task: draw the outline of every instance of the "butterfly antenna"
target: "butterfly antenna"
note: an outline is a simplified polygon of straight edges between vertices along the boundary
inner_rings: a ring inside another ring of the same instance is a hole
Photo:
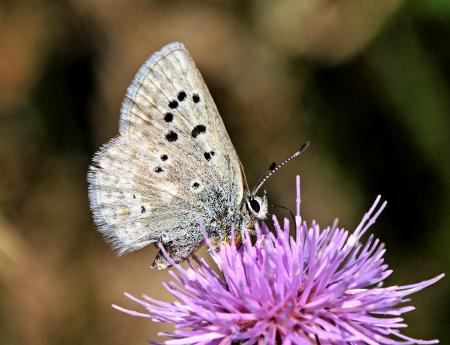
[[[295,223],[295,217],[293,212],[287,207],[280,205],[272,205],[274,204],[270,205],[273,208],[280,208],[288,211],[292,219],[293,223]]]
[[[311,142],[307,141],[293,154],[281,163],[277,165],[274,162],[269,168],[269,172],[265,175],[261,177],[256,187],[256,188],[253,189],[252,193],[254,196],[269,178],[273,175],[282,167],[287,163],[293,159],[301,155],[308,147],[310,143]]]

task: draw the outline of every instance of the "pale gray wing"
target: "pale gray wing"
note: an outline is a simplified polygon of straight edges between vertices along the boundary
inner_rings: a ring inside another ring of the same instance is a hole
[[[238,157],[211,96],[194,62],[182,44],[173,42],[151,56],[138,71],[127,92],[121,111],[119,136],[113,139],[96,154],[88,176],[91,207],[94,213],[94,218],[100,230],[120,253],[135,250],[153,242],[161,242],[172,248],[172,252],[178,248],[180,258],[185,257],[201,243],[203,238],[198,229],[198,221],[211,222],[221,217],[221,213],[238,209],[244,194],[244,180]]]

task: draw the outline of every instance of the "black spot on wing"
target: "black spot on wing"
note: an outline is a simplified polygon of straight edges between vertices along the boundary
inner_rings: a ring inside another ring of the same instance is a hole
[[[178,106],[178,102],[175,100],[173,100],[169,102],[169,108],[174,109],[176,109]]]
[[[173,131],[169,131],[166,135],[166,139],[170,142],[174,142],[177,141],[178,137],[178,134],[177,133]]]
[[[215,154],[215,152],[213,151],[209,151],[211,152],[206,152],[205,151],[204,156],[207,161],[210,161]]]
[[[182,102],[183,101],[184,101],[186,97],[187,97],[186,92],[182,91],[180,91],[177,96],[178,101]]]
[[[169,112],[165,114],[164,119],[167,122],[171,122],[173,121],[173,117],[174,117],[172,113]]]
[[[168,159],[168,155],[164,154],[160,156],[160,158],[162,161],[166,161]]]
[[[195,103],[199,103],[200,101],[200,96],[197,94],[193,94],[192,99],[194,102]]]
[[[192,137],[195,138],[199,135],[206,132],[206,126],[204,125],[198,125],[194,127],[191,133]]]

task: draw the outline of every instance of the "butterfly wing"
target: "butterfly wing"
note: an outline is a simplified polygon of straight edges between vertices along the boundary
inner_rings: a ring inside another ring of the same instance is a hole
[[[173,42],[152,55],[139,70],[128,89],[121,111],[119,135],[101,148],[95,156],[88,176],[90,202],[95,221],[104,235],[120,253],[136,250],[154,242],[164,243],[174,261],[180,261],[190,255],[204,240],[199,228],[199,221],[204,221],[210,230],[209,224],[216,223],[226,214],[239,212],[246,184],[238,157],[211,96],[193,60],[182,44]],[[168,265],[160,253],[156,263],[161,269]]]

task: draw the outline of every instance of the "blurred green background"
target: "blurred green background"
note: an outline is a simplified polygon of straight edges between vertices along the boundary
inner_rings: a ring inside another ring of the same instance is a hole
[[[273,161],[280,161],[308,138],[313,143],[305,155],[275,176],[266,186],[272,202],[294,208],[296,173],[302,174],[302,215],[326,225],[339,215],[341,225],[352,230],[378,193],[388,200],[388,207],[372,230],[387,244],[387,261],[394,270],[388,284],[410,284],[448,271],[450,242],[449,222],[450,8],[449,0],[385,0],[175,1],[75,0],[53,1],[3,0],[0,4],[0,344],[143,344],[160,329],[147,320],[133,318],[111,309],[111,302],[134,308],[121,294],[125,291],[170,299],[159,284],[168,278],[167,272],[149,270],[155,251],[148,248],[118,259],[96,233],[88,207],[86,175],[90,159],[99,146],[117,133],[119,107],[127,86],[146,57],[170,41],[181,41],[189,48],[211,91],[252,184]],[[412,298],[418,309],[407,315],[408,335],[426,339],[440,338],[442,344],[450,344],[449,277]],[[276,210],[283,217],[287,212]]]

